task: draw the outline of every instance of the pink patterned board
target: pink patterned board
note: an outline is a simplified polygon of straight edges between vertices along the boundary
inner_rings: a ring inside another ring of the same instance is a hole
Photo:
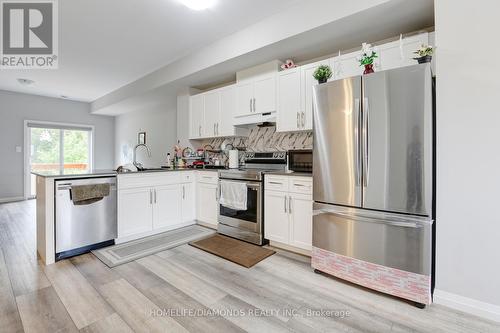
[[[425,304],[431,304],[431,280],[430,276],[423,275],[383,266],[344,256],[325,250],[319,248],[313,247],[311,264],[313,268],[337,277],[363,286],[372,289],[406,299]]]

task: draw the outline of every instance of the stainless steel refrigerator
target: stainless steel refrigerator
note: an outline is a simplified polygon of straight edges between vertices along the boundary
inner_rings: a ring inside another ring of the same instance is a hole
[[[422,306],[431,302],[433,198],[433,85],[430,64],[422,64],[329,82],[314,87],[314,143],[313,160],[314,204],[312,265],[315,269],[376,290],[414,301],[417,305]]]

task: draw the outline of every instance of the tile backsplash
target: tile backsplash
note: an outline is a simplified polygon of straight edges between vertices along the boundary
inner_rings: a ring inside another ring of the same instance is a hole
[[[302,132],[298,132],[276,133],[276,126],[266,127],[258,127],[256,126],[251,128],[248,137],[215,138],[205,141],[204,144],[210,144],[216,150],[224,144],[231,144],[235,147],[246,147],[247,151],[259,152],[278,151],[284,151],[296,149],[312,149],[313,145],[313,135],[312,131]]]

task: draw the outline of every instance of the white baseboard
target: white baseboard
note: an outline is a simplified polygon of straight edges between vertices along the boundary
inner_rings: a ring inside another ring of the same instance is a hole
[[[22,201],[26,199],[22,196],[18,197],[2,198],[0,198],[0,203],[7,203],[9,202]]]
[[[500,322],[500,306],[480,301],[466,297],[444,291],[435,289],[434,293],[433,298],[434,303],[439,304],[461,311],[474,315],[498,322]]]

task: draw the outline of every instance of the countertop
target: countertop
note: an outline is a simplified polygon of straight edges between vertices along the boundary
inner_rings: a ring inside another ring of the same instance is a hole
[[[217,171],[222,169],[205,169],[185,168],[181,168],[171,169],[165,168],[163,169],[152,169],[141,171],[122,172],[118,173],[116,170],[106,169],[98,169],[90,170],[82,172],[75,172],[75,170],[64,170],[63,172],[45,171],[32,172],[32,174],[42,177],[47,178],[64,178],[102,176],[111,176],[133,174],[142,174],[146,173],[167,172],[190,171]]]
[[[301,172],[287,171],[267,171],[263,174],[268,175],[276,175],[293,176],[308,177],[312,177],[312,173]]]

